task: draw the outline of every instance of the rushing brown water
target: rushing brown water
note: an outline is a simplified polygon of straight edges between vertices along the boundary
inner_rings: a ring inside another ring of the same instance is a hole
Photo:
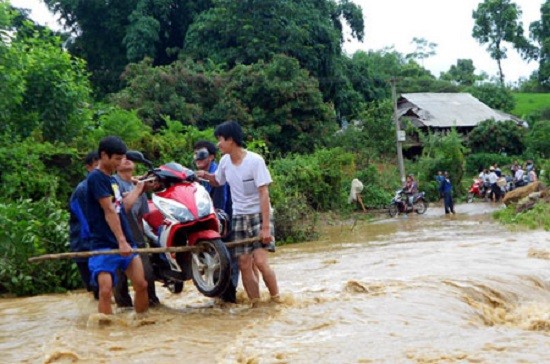
[[[456,216],[444,217],[441,208],[432,209],[424,216],[402,216],[373,223],[362,222],[328,227],[321,241],[280,247],[271,258],[279,279],[283,300],[281,304],[267,302],[267,292],[262,284],[264,302],[252,309],[240,291],[240,304],[221,307],[212,305],[211,300],[198,294],[190,281],[181,295],[172,295],[160,285],[156,288],[164,305],[139,318],[128,310],[107,318],[96,314],[96,304],[89,294],[81,291],[64,294],[0,300],[0,363],[7,363],[320,363],[450,363],[537,363],[550,362],[550,233],[542,231],[511,231],[491,221],[487,213],[494,208],[489,204],[458,205]]]

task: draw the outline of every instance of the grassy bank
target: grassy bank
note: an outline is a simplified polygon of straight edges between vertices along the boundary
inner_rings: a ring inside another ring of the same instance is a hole
[[[514,98],[516,102],[516,106],[511,112],[511,113],[520,117],[524,117],[531,114],[535,112],[539,112],[543,110],[548,108],[550,104],[550,93],[514,93]]]
[[[517,213],[515,205],[511,205],[504,209],[500,210],[493,213],[493,217],[502,223],[509,225],[524,226],[533,229],[543,229],[550,232],[550,203],[542,201],[535,205],[532,209]]]

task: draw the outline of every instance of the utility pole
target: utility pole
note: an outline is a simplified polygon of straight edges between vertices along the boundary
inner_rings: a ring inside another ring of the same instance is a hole
[[[402,134],[399,123],[397,111],[397,107],[396,84],[397,80],[394,76],[390,80],[392,91],[392,96],[394,112],[393,114],[396,130],[396,137],[397,157],[401,180],[402,185],[404,185],[406,179],[405,176],[405,171],[403,158],[402,147],[402,142],[405,139]]]

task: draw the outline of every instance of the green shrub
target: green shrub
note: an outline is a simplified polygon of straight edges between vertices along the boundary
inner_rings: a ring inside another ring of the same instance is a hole
[[[71,260],[51,260],[40,263],[30,263],[26,260],[33,256],[49,253],[61,253],[69,250],[68,233],[68,212],[59,208],[57,203],[50,199],[44,199],[37,202],[22,199],[11,203],[0,203],[0,292],[7,292],[18,295],[28,295],[52,292],[61,292],[79,287],[80,283],[80,278],[76,267]]]
[[[289,191],[279,196],[278,194],[274,216],[275,230],[275,237],[277,242],[287,243],[291,243],[311,240],[316,238],[318,234],[316,230],[316,226],[318,215],[306,202],[305,196],[296,191]]]
[[[526,141],[527,147],[527,152],[537,156],[537,157],[550,158],[550,120],[543,120],[532,124],[527,135]]]
[[[289,155],[284,158],[273,160],[269,166],[274,182],[270,189],[271,200],[276,213],[276,231],[279,240],[290,241],[306,240],[315,237],[314,223],[316,218],[315,212],[344,208],[347,202],[348,187],[354,170],[354,163],[353,154],[344,151],[340,148],[319,150],[310,155]]]
[[[270,165],[275,181],[278,185],[282,185],[290,187],[294,190],[299,192],[306,198],[306,203],[315,210],[326,211],[332,209],[341,207],[347,200],[347,191],[342,189],[342,183],[347,180],[351,181],[351,177],[354,171],[354,159],[353,154],[344,151],[340,148],[319,150],[310,155],[291,155],[285,158],[274,160]]]
[[[57,198],[63,201],[67,201],[71,190],[84,175],[83,163],[76,151],[62,143],[52,144],[48,142],[42,142],[32,137],[24,139],[14,139],[8,135],[2,135],[0,139],[0,183],[2,187],[0,191],[0,197],[6,200],[27,199],[38,200],[46,197]]]
[[[393,196],[393,192],[398,189],[400,184],[398,180],[398,175],[395,168],[387,169],[378,168],[373,164],[369,164],[366,168],[358,171],[356,177],[363,183],[364,187],[362,194],[363,203],[368,208],[382,208],[389,204]],[[346,186],[348,193],[352,181]]]

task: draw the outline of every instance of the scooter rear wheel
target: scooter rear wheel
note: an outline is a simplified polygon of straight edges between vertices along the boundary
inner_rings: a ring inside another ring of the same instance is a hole
[[[206,296],[211,297],[217,297],[221,295],[226,288],[230,281],[230,255],[224,243],[219,239],[207,240],[201,241],[196,245],[203,247],[204,251],[197,253],[192,253],[191,265],[192,271],[192,279],[197,289]]]
[[[170,280],[165,284],[169,291],[174,294],[178,294],[182,292],[184,286],[184,282],[174,281]]]

